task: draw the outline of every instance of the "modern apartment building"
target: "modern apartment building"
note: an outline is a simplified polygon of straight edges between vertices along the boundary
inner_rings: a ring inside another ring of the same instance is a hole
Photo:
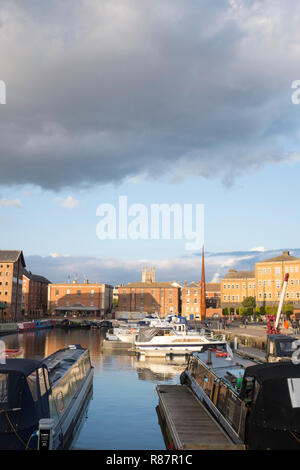
[[[102,316],[111,311],[112,307],[113,291],[113,286],[102,283],[91,283],[86,279],[84,283],[78,283],[76,279],[71,283],[48,284],[48,310],[51,315],[75,314],[79,316],[85,315],[98,316]]]
[[[25,262],[22,250],[0,250],[0,301],[1,305],[0,314],[0,321],[19,321],[22,317],[22,288],[23,270],[25,267]]]

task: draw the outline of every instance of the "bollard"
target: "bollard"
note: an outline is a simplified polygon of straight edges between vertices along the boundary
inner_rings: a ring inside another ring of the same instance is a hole
[[[238,339],[235,335],[234,340],[234,350],[236,351],[238,348]]]

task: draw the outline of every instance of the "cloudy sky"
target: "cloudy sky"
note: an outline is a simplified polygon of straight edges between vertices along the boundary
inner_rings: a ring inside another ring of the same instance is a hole
[[[36,272],[49,274],[54,281],[77,271],[99,280],[105,275],[116,281],[132,280],[138,264],[145,260],[155,262],[164,277],[193,279],[200,269],[199,252],[185,252],[185,240],[101,240],[96,236],[97,208],[100,204],[113,204],[117,209],[119,196],[126,195],[130,204],[205,204],[204,231],[208,265],[210,253],[232,259],[232,253],[253,253],[253,248],[262,247],[267,251],[299,247],[298,236],[299,232],[300,106],[292,103],[292,83],[300,78],[300,5],[292,0],[69,0],[0,0],[0,79],[6,83],[6,105],[0,104],[0,248],[5,249],[23,249],[27,262]],[[210,264],[211,276],[220,272]]]

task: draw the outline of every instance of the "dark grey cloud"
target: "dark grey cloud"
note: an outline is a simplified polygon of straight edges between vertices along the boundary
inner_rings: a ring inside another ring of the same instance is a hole
[[[157,260],[145,259],[136,261],[128,260],[73,256],[59,256],[55,254],[47,257],[31,256],[25,254],[25,260],[28,269],[37,274],[43,275],[53,282],[72,282],[76,276],[80,282],[86,277],[92,282],[105,282],[114,285],[141,280],[141,271],[144,264],[153,264],[156,268],[156,279],[160,281],[177,281],[182,283],[185,281],[198,281],[201,277],[201,257],[192,255],[173,259]],[[284,250],[277,250],[232,252],[216,253],[206,253],[205,258],[206,280],[216,282],[232,268],[242,270],[253,270],[255,263],[279,255]],[[290,251],[293,256],[300,257],[300,249],[294,249]]]
[[[41,2],[37,0],[2,0],[0,10],[0,78],[7,83],[7,105],[0,107],[0,184],[36,184],[48,189],[121,181],[130,176],[145,174],[149,177],[166,174],[175,179],[200,175],[209,178],[217,176],[230,180],[243,171],[271,162],[281,161],[298,152],[300,114],[299,107],[291,104],[291,82],[299,77],[298,57],[300,5],[291,0],[261,0],[254,3],[249,0],[206,0],[183,2],[179,0],[74,0]]]

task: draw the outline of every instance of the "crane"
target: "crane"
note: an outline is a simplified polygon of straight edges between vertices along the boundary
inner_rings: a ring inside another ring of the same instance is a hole
[[[281,334],[279,324],[281,316],[283,304],[287,287],[289,277],[289,273],[286,273],[284,279],[281,291],[278,308],[276,318],[275,315],[268,315],[267,318],[267,334]]]

